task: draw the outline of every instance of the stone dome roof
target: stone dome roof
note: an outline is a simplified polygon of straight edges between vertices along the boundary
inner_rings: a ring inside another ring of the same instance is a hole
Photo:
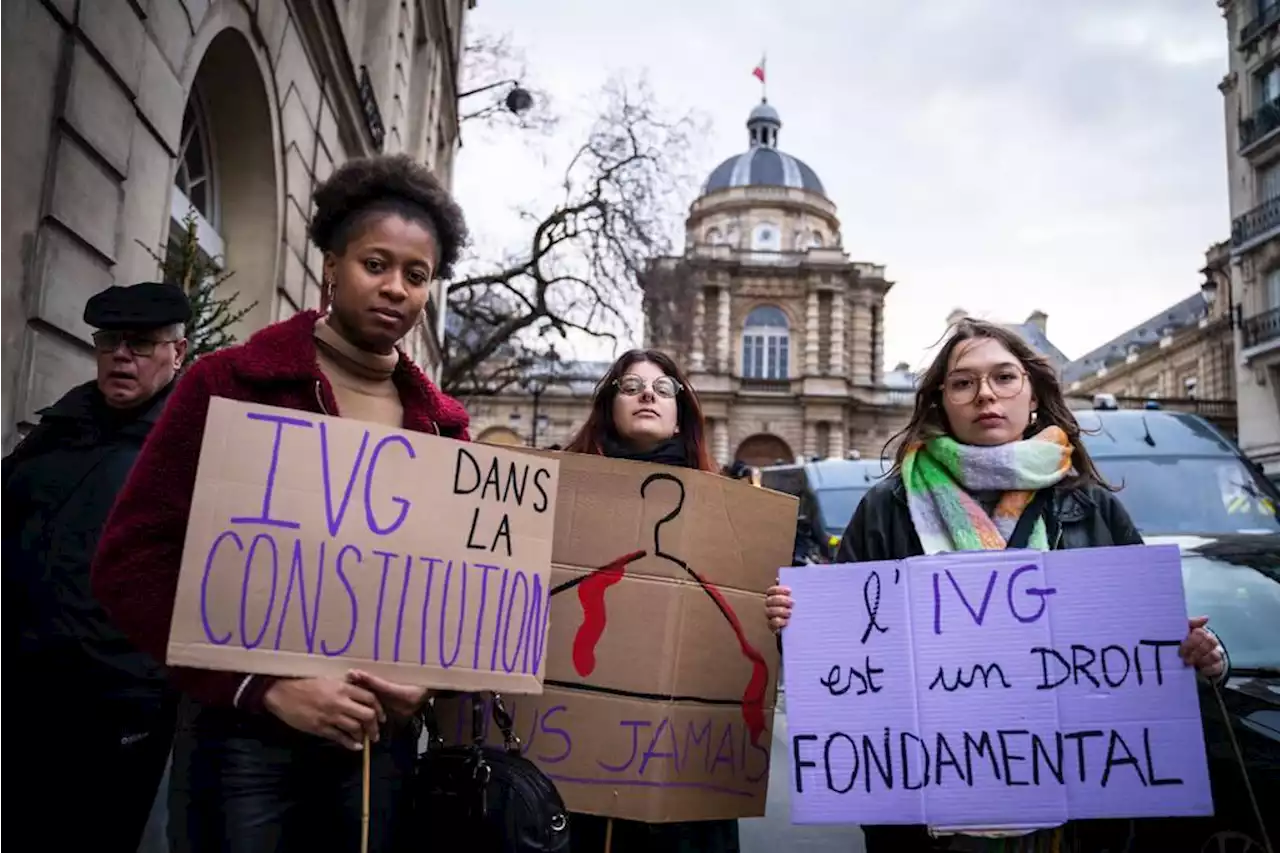
[[[702,189],[702,195],[728,188],[754,186],[774,186],[802,189],[825,195],[824,187],[814,170],[801,160],[777,149],[777,136],[782,123],[776,108],[763,101],[750,112],[747,122],[749,134],[749,147],[745,152],[726,159],[712,171]]]

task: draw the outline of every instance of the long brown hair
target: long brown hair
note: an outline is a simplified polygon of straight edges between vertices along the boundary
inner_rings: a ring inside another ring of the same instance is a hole
[[[1036,352],[1015,332],[997,324],[966,318],[958,323],[918,383],[912,416],[907,426],[890,440],[889,445],[898,442],[892,474],[900,474],[908,451],[916,444],[950,432],[943,407],[942,390],[952,352],[963,342],[978,339],[995,340],[1016,357],[1028,375],[1037,404],[1037,420],[1027,428],[1024,437],[1029,437],[1050,426],[1057,426],[1065,432],[1071,444],[1073,474],[1065,481],[1067,485],[1097,484],[1109,489],[1081,441],[1081,430],[1065,399],[1056,369],[1046,358]]]
[[[617,359],[597,385],[594,394],[591,411],[586,421],[564,450],[571,452],[603,455],[606,438],[622,443],[622,439],[613,420],[613,405],[618,392],[615,382],[637,363],[651,362],[680,383],[681,389],[676,396],[678,437],[692,466],[705,471],[719,470],[712,461],[707,447],[705,421],[698,399],[685,374],[671,358],[660,351],[649,349],[635,349],[627,352]]]

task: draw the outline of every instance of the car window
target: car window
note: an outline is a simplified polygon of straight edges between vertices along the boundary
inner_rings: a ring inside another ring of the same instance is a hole
[[[821,517],[825,532],[829,535],[841,536],[847,527],[859,502],[869,489],[869,488],[851,488],[823,489],[816,492],[816,496],[820,509]]]
[[[1210,560],[1193,552],[1183,555],[1184,589],[1190,614],[1209,616],[1209,626],[1218,634],[1227,650],[1233,667],[1280,667],[1280,584],[1274,572],[1269,574],[1261,569],[1222,558]],[[1274,566],[1275,556],[1265,558]]]
[[[1280,532],[1276,492],[1236,457],[1198,458],[1152,456],[1095,458],[1095,462],[1104,478],[1112,485],[1121,488],[1117,495],[1141,532],[1147,535],[1190,533],[1217,534]]]
[[[803,470],[798,468],[778,469],[766,469],[761,470],[760,484],[765,488],[798,496],[802,493],[805,484]]]

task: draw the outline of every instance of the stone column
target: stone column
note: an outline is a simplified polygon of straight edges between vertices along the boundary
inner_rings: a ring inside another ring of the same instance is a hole
[[[713,439],[712,453],[716,461],[722,466],[727,465],[731,462],[729,444],[728,422],[726,418],[716,418],[713,423],[712,430]]]
[[[704,348],[705,332],[705,291],[702,285],[698,283],[694,304],[691,363],[690,368],[692,372],[702,372],[705,368]]]
[[[874,357],[872,319],[871,311],[865,297],[860,296],[854,301],[852,324],[853,338],[852,351],[852,378],[855,383],[861,385],[871,385],[873,380],[873,365]]]
[[[845,428],[842,420],[836,421],[830,423],[829,439],[829,448],[828,455],[834,459],[840,459],[844,458],[845,452]]]
[[[806,459],[811,458],[817,454],[817,423],[813,421],[806,421],[804,425],[802,454]]]
[[[718,369],[725,374],[731,372],[732,366],[730,355],[730,299],[728,287],[722,287],[719,291],[718,301],[717,334],[717,355]]]
[[[818,375],[819,349],[819,293],[815,290],[809,290],[806,313],[804,363],[804,374],[814,376]]]
[[[830,373],[835,376],[846,376],[845,343],[845,316],[847,309],[847,299],[844,293],[837,292],[833,294],[832,308],[830,356]]]
[[[871,307],[872,350],[871,379],[872,383],[878,385],[882,384],[884,371],[883,360],[883,304]]]

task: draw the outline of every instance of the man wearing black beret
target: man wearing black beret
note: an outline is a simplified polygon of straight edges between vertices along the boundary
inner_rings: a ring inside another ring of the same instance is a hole
[[[8,655],[18,674],[10,683],[23,684],[28,700],[10,704],[5,730],[17,740],[40,748],[24,765],[23,782],[11,787],[13,813],[33,817],[54,809],[62,818],[39,823],[43,850],[80,849],[86,832],[92,834],[94,850],[136,851],[164,770],[172,739],[176,704],[159,663],[134,647],[112,624],[90,591],[90,566],[101,531],[147,435],[158,418],[187,354],[185,327],[191,320],[191,305],[179,286],[146,282],[126,287],[114,286],[90,298],[83,314],[93,333],[97,378],[75,388],[40,413],[41,421],[15,450],[3,459],[3,565]]]

